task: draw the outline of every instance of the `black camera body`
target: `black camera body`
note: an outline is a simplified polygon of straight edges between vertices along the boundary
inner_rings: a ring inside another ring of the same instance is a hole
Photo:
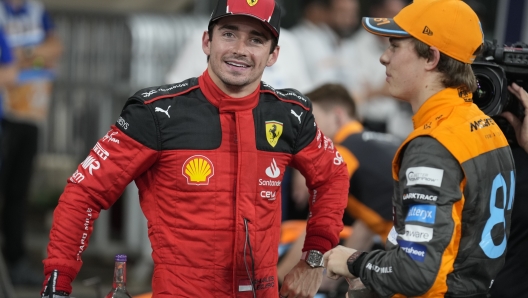
[[[521,43],[517,43],[510,46],[498,46],[495,42],[485,41],[481,52],[472,65],[472,68],[477,80],[477,89],[473,94],[473,101],[484,113],[493,118],[502,130],[511,144],[516,144],[515,132],[509,123],[500,114],[504,112],[509,111],[517,117],[522,120],[525,114],[524,107],[516,97],[508,91],[508,86],[515,83],[528,91],[528,44]]]

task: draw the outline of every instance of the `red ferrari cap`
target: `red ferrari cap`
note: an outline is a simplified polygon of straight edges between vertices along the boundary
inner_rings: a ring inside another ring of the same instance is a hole
[[[279,5],[273,0],[218,0],[216,7],[211,16],[209,24],[223,17],[234,15],[243,15],[255,18],[263,22],[271,31],[276,38],[278,38],[280,33],[280,28],[281,10]]]

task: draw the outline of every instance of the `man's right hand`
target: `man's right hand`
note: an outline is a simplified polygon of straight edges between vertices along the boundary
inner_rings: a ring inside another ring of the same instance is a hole
[[[507,119],[510,124],[511,124],[515,131],[518,144],[528,153],[528,117],[524,117],[523,121],[515,116],[510,112],[506,112],[501,115]],[[528,112],[528,93],[523,88],[514,83],[512,85],[508,86],[508,90],[517,97],[525,109],[525,113]]]
[[[58,270],[54,270],[50,276],[48,280],[47,284],[44,289],[41,297],[44,298],[64,298],[69,297],[69,293],[62,291],[56,291],[56,287],[57,279],[59,274]]]

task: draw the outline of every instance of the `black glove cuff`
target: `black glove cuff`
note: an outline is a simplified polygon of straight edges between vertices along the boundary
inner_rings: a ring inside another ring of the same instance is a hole
[[[347,262],[347,266],[350,273],[356,277],[360,277],[357,275],[359,275],[361,267],[362,262],[367,253],[368,252],[361,252],[357,251],[351,255],[348,259]]]

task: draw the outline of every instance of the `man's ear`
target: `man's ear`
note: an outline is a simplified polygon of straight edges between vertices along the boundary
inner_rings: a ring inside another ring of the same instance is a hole
[[[210,42],[211,44],[210,37],[208,31],[204,31],[202,38],[202,48],[205,54],[208,56],[210,55]]]
[[[275,64],[278,58],[280,50],[280,46],[278,44],[275,49],[270,53],[266,66],[269,67],[270,67]]]
[[[435,47],[431,46],[429,49],[430,53],[431,53],[430,57],[426,62],[426,69],[428,70],[432,70],[436,68],[439,62],[440,58],[440,54],[439,50]]]

